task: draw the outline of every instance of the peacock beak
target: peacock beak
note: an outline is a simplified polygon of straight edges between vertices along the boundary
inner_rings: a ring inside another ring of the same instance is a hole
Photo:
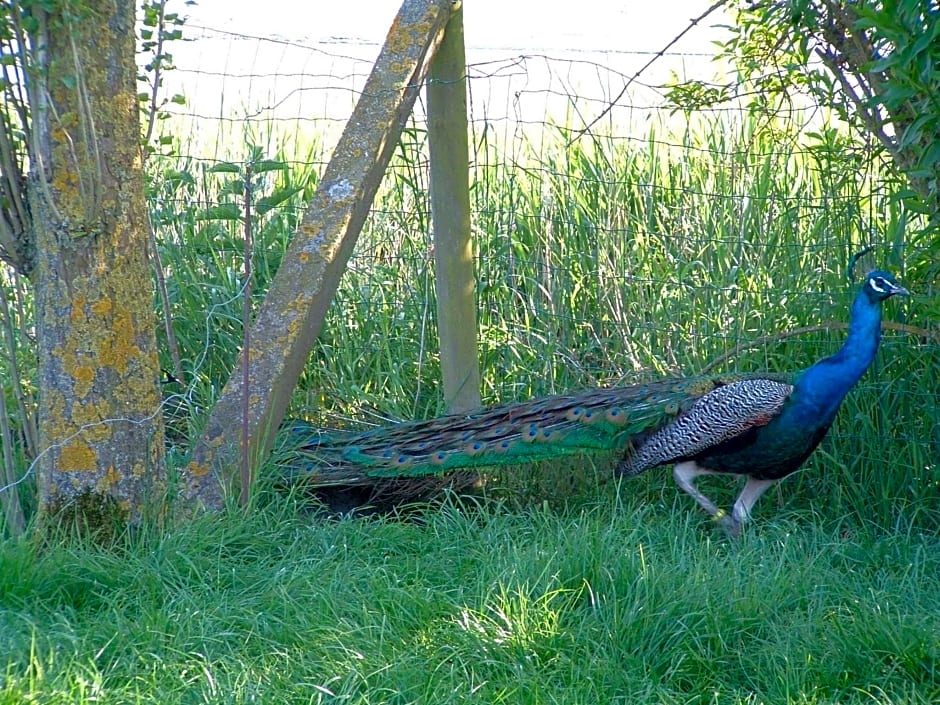
[[[890,292],[891,295],[910,296],[910,292],[904,287],[899,285],[893,285],[892,289]]]

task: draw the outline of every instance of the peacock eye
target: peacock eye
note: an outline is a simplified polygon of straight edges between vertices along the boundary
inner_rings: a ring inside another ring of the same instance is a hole
[[[870,285],[872,289],[879,293],[886,293],[889,288],[890,288],[887,283],[883,277],[877,276],[879,277],[874,277],[869,280]]]

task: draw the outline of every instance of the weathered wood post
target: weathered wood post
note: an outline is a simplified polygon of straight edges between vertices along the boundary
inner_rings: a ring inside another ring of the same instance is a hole
[[[426,77],[453,8],[453,0],[405,0],[387,35],[386,41],[307,210],[251,327],[251,348],[243,351],[194,449],[191,461],[181,473],[181,510],[185,514],[200,507],[217,510],[235,493],[242,441],[241,411],[247,403],[249,457],[254,465],[261,460],[272,443],[304,365],[316,339],[394,149]],[[248,355],[249,388],[245,388],[241,358]]]
[[[438,324],[444,393],[450,411],[459,413],[481,406],[474,266],[470,224],[469,164],[466,64],[462,8],[457,2],[446,27],[444,38],[431,65],[427,85],[432,223],[433,221]]]

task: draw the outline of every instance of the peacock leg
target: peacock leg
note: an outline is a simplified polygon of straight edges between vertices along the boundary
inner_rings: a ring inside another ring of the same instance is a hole
[[[706,510],[710,515],[718,520],[722,519],[727,514],[695,487],[694,482],[699,476],[717,474],[698,465],[692,460],[675,464],[673,471],[674,478],[678,486],[696,500],[698,504]]]
[[[749,476],[744,487],[738,496],[734,504],[732,512],[732,517],[736,524],[740,525],[747,521],[750,517],[750,512],[753,506],[756,502],[777,480],[763,480],[754,478]]]

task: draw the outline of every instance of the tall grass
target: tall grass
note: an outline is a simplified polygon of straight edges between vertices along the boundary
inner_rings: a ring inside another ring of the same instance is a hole
[[[904,235],[914,221],[896,205],[876,163],[858,157],[855,146],[830,129],[806,136],[750,118],[653,123],[645,140],[598,136],[576,140],[564,125],[501,139],[485,124],[473,140],[472,188],[484,402],[516,400],[588,386],[710,371],[795,370],[837,349],[855,287],[846,280],[846,261],[865,244],[878,243],[884,263],[904,274]],[[254,192],[278,203],[258,216],[254,239],[252,296],[260,303],[327,159],[318,139],[286,149],[271,132],[232,137],[243,146],[211,160],[194,156],[151,161],[151,208],[167,279],[174,328],[186,378],[166,385],[173,447],[183,452],[233,367],[242,339],[242,225],[231,213],[240,211],[241,185],[233,175],[211,170],[220,161],[238,162],[262,154],[288,167],[259,175]],[[327,427],[435,416],[447,407],[439,386],[425,132],[414,126],[406,131],[294,398],[291,411]],[[928,331],[926,337],[888,331],[879,361],[846,402],[831,439],[813,459],[796,495],[891,525],[910,513],[936,527],[940,492],[937,322],[940,312],[934,281],[904,279],[916,295],[911,302],[888,302],[885,319]],[[20,395],[12,381],[31,376],[28,355],[18,375],[4,374],[7,409],[16,409]],[[786,335],[801,326],[816,327],[802,336]],[[192,144],[180,152],[198,154]],[[164,369],[175,369],[167,354]]]
[[[498,140],[486,129],[477,137],[472,180],[484,401],[489,403],[522,399],[587,386],[709,371],[795,370],[838,349],[856,286],[845,276],[849,256],[871,242],[880,246],[882,263],[898,271],[897,210],[875,165],[856,158],[850,143],[830,130],[803,136],[750,119],[657,125],[643,141],[600,137],[575,141],[564,127],[548,128],[535,139]],[[414,127],[405,133],[293,401],[292,411],[327,427],[435,416],[446,408],[439,385],[425,134]],[[813,460],[797,496],[889,525],[913,515],[937,528],[940,473],[936,465],[940,356],[935,337],[921,338],[888,330],[878,363],[847,401],[831,440]],[[199,405],[210,403],[232,366],[241,338],[239,223],[206,217],[218,203],[232,200],[234,192],[197,162],[171,164],[174,179],[155,179],[163,258],[169,270],[178,335],[194,381],[191,393]],[[299,155],[271,154],[293,166],[259,188],[296,195],[265,215],[255,239],[256,296],[263,296],[316,179],[323,156],[313,147]],[[930,283],[904,280],[915,293],[912,303],[891,302],[885,307],[886,319],[931,330],[940,314]],[[816,326],[804,335],[788,336],[789,330]]]

